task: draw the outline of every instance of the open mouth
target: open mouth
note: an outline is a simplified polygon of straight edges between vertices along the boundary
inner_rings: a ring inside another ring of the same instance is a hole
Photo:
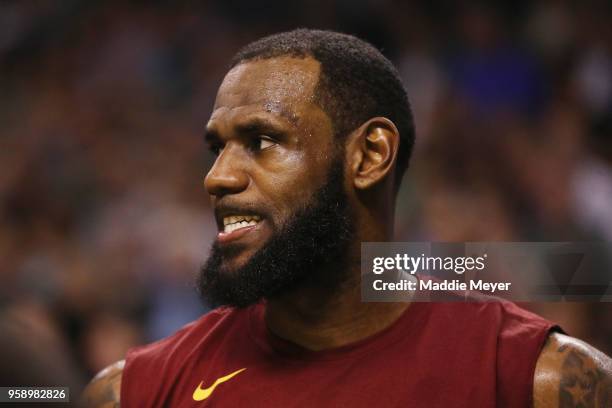
[[[257,226],[257,224],[261,221],[261,217],[254,215],[232,215],[223,217],[223,234],[230,234],[236,231],[244,228]]]
[[[223,245],[240,241],[244,244],[250,243],[255,244],[263,237],[259,235],[263,231],[262,226],[267,223],[265,217],[254,211],[245,208],[241,209],[237,206],[230,207],[225,205],[215,207],[215,216],[218,228],[217,242]]]
[[[219,232],[217,237],[219,244],[225,244],[239,239],[257,229],[258,226],[262,221],[261,217],[254,215],[230,215],[222,217],[223,224],[222,231]]]

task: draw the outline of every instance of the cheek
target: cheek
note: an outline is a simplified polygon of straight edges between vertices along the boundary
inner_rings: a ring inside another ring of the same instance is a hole
[[[321,165],[304,153],[289,153],[284,153],[281,158],[259,168],[254,175],[253,180],[265,201],[270,213],[275,229],[287,222],[292,215],[307,204],[316,190],[324,181],[322,176],[326,173],[320,171]]]

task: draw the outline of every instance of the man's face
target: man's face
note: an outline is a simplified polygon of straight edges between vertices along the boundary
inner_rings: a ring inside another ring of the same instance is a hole
[[[280,57],[240,64],[228,73],[219,89],[213,112],[206,128],[206,138],[213,151],[219,153],[205,180],[205,186],[212,199],[219,231],[217,238],[218,248],[225,253],[222,268],[230,271],[245,265],[253,255],[267,243],[275,232],[279,232],[295,212],[307,205],[314,192],[324,184],[333,156],[333,131],[329,117],[313,101],[313,94],[319,75],[319,63],[311,58]]]
[[[283,57],[241,64],[228,73],[220,88],[212,116],[207,126],[206,138],[217,158],[205,181],[205,186],[212,199],[219,231],[207,263],[203,266],[198,284],[201,294],[209,303],[245,306],[267,297],[272,297],[305,285],[333,290],[345,277],[343,264],[352,235],[352,224],[345,191],[343,149],[336,147],[329,117],[312,101],[320,66],[315,60]]]

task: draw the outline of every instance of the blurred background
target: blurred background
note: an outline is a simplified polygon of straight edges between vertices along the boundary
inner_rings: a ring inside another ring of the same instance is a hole
[[[414,158],[400,194],[396,230],[398,240],[466,241],[612,241],[612,7],[610,2],[518,1],[473,3],[377,0],[251,1],[244,0],[204,1],[169,6],[170,2],[78,1],[22,1],[0,1],[0,361],[0,385],[71,385],[76,391],[98,370],[122,357],[128,347],[162,338],[205,312],[193,290],[193,280],[216,232],[202,181],[212,161],[200,139],[219,85],[232,55],[243,45],[264,35],[301,26],[340,30],[370,40],[398,65],[413,105],[418,135]],[[570,333],[612,354],[612,303],[550,303],[525,306],[561,324]]]

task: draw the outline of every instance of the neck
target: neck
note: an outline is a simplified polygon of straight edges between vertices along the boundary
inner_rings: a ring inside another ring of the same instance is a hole
[[[361,242],[382,242],[391,240],[393,235],[393,215],[394,211],[393,200],[378,200],[377,205],[357,205],[355,244],[349,249],[347,279],[339,288],[304,288],[268,301],[265,316],[267,326],[276,335],[307,349],[315,351],[343,346],[364,339],[381,331],[393,324],[408,307],[409,303],[390,302],[378,303],[361,301]]]
[[[359,257],[353,260],[350,267],[351,279],[343,284],[341,288],[334,290],[316,288],[306,288],[268,301],[265,314],[266,324],[273,333],[282,338],[310,350],[320,350],[337,347],[355,342],[380,332],[396,321],[410,304],[406,303],[386,303],[362,302],[361,298]]]

